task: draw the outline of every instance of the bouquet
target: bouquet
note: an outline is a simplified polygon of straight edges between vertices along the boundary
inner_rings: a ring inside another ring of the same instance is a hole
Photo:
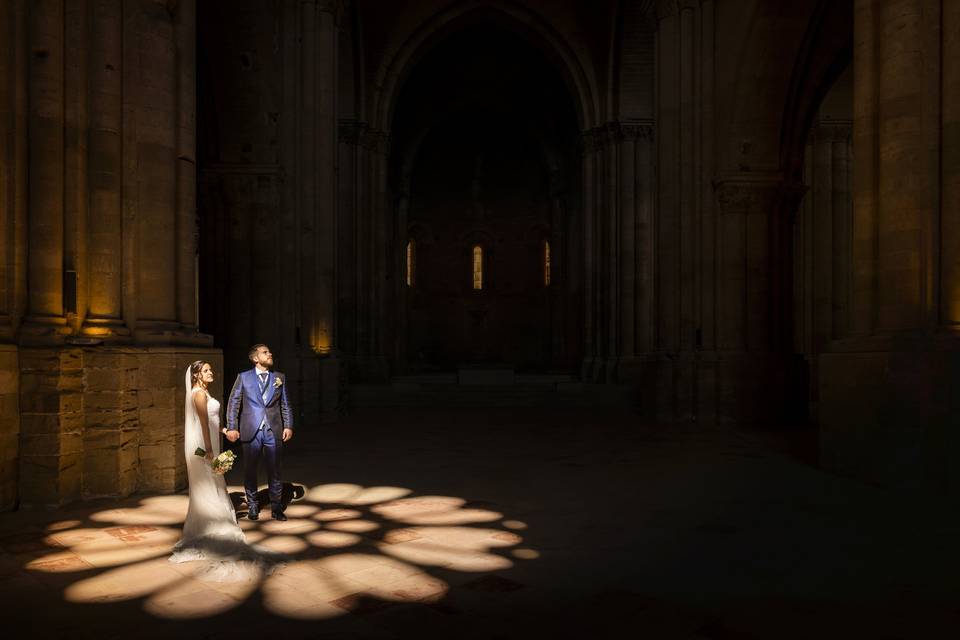
[[[222,475],[231,469],[236,458],[232,450],[228,450],[223,452],[211,461],[211,466],[212,472],[218,475]],[[205,457],[206,451],[202,448],[198,447],[195,451],[195,455],[201,457]]]

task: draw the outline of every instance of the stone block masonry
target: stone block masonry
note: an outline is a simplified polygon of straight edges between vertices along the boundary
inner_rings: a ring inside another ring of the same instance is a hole
[[[18,351],[14,345],[0,345],[0,511],[10,509],[16,504],[20,429]]]
[[[172,492],[183,488],[186,483],[183,448],[184,372],[189,363],[200,358],[211,362],[216,371],[223,371],[220,351],[206,348],[163,347],[64,347],[54,348],[24,348],[0,353],[6,361],[0,372],[0,408],[5,412],[0,441],[4,445],[0,457],[0,497],[5,510],[15,506],[18,493],[20,505],[26,507],[57,506],[76,500],[104,496],[125,496],[138,491]],[[222,382],[217,380],[212,391],[216,398],[222,396]]]

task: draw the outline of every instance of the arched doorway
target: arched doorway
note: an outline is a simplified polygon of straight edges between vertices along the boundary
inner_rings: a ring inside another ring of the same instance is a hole
[[[577,113],[561,74],[532,43],[491,20],[478,19],[449,35],[420,59],[401,88],[393,113],[388,180],[394,223],[388,250],[399,272],[393,292],[396,313],[393,372],[450,370],[465,364],[499,363],[521,371],[575,370],[579,364],[582,253],[578,230],[580,164]]]

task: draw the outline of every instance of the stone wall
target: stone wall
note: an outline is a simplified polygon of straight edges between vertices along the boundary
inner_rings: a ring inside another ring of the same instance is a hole
[[[182,374],[188,362],[201,356],[222,368],[220,355],[197,327],[197,224],[195,158],[196,69],[194,0],[12,0],[0,4],[0,171],[0,375],[0,510],[26,506],[54,506],[85,497],[126,495],[137,490],[172,491],[184,486],[182,444]]]
[[[960,4],[905,0],[895,3],[878,0],[857,0],[854,5],[853,218],[851,227],[849,328],[820,358],[820,393],[821,455],[827,468],[884,483],[946,491],[960,497],[957,460],[960,444],[955,397],[960,378],[960,135],[960,40],[956,26],[960,20]]]
[[[8,510],[15,506],[17,498],[17,490],[20,426],[19,399],[19,378],[18,349],[12,345],[0,345],[0,511]]]
[[[198,359],[211,361],[216,378],[211,388],[211,394],[225,405],[224,392],[232,386],[232,380],[223,379],[223,356],[219,350],[200,349],[192,350],[157,347],[131,354],[137,366],[135,379],[139,428],[138,457],[138,490],[167,492],[183,488],[186,484],[183,450],[184,390],[184,372],[189,363]]]
[[[186,485],[183,448],[184,372],[189,363],[200,358],[211,362],[216,372],[222,371],[222,357],[217,350],[164,347],[67,347],[63,348],[25,348],[20,351],[20,388],[21,422],[19,469],[19,501],[25,507],[60,505],[77,499],[104,496],[125,496],[137,491],[177,491]],[[223,385],[218,378],[211,392],[221,398]]]

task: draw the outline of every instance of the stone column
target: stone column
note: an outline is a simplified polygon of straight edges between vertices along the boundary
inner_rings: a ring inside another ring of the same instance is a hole
[[[307,344],[301,345],[313,353],[317,360],[312,362],[309,351],[303,351],[304,384],[319,391],[319,398],[305,397],[303,411],[309,415],[321,415],[325,419],[334,419],[340,412],[339,358],[336,336],[337,185],[336,181],[337,125],[336,121],[338,21],[343,10],[342,3],[332,0],[300,0],[300,26],[301,42],[299,67],[301,80],[299,104],[300,148],[298,158],[297,174],[300,185],[298,206],[301,225],[301,329],[306,335]]]
[[[942,60],[951,62],[945,65],[942,76],[942,128],[945,138],[946,152],[941,157],[942,190],[941,197],[941,211],[955,214],[941,217],[941,256],[940,311],[941,324],[953,331],[960,327],[960,216],[956,215],[960,210],[960,151],[956,148],[960,127],[960,64],[955,63],[960,57],[960,4],[953,2],[942,3],[943,13],[943,45]]]
[[[87,282],[87,311],[82,332],[89,336],[116,336],[130,333],[123,324],[122,287],[123,268],[122,257],[122,131],[123,123],[122,84],[123,30],[121,0],[95,0],[91,7],[91,47],[89,61],[90,93],[89,166],[90,211],[87,241],[89,268]]]
[[[27,34],[28,28],[28,7],[25,0],[18,0],[6,4],[0,12],[0,31],[3,43],[0,58],[0,124],[4,132],[0,139],[0,224],[5,231],[0,242],[0,341],[13,342],[15,329],[23,317],[26,305],[28,226],[27,206],[28,182],[27,174],[28,154],[28,101],[27,82],[28,60]]]
[[[366,162],[363,145],[366,126],[355,120],[342,120],[339,124],[338,180],[339,184],[338,210],[340,217],[338,263],[344,267],[338,270],[338,341],[343,358],[356,368],[360,360],[359,337],[361,313],[359,307],[364,294],[361,240],[363,236],[361,215],[363,211],[363,194],[366,175],[363,170]]]
[[[714,210],[713,106],[713,65],[714,3],[708,0],[660,0],[655,6],[657,50],[656,87],[655,93],[657,198],[651,227],[655,238],[652,295],[655,313],[641,358],[644,364],[638,373],[645,389],[643,411],[664,420],[714,420],[717,415],[716,308],[715,287],[717,230]]]
[[[5,4],[0,10],[0,130],[4,131],[0,137],[0,227],[5,231],[0,238],[0,348],[0,511],[10,510],[17,503],[21,422],[20,417],[18,347],[13,344],[14,332],[22,314],[26,280],[25,275],[27,182],[26,177],[27,150],[26,53],[27,10],[25,0]]]
[[[821,457],[826,466],[883,483],[914,486],[960,494],[960,471],[955,463],[960,447],[955,415],[960,412],[955,391],[960,385],[960,348],[953,313],[958,303],[956,255],[959,210],[949,204],[956,202],[958,139],[955,133],[958,67],[957,47],[958,11],[954,4],[916,0],[856,0],[854,18],[854,210],[852,252],[853,272],[850,338],[834,342],[820,361],[820,391]]]
[[[783,276],[777,268],[789,255],[780,231],[783,214],[797,204],[802,190],[785,185],[777,175],[757,174],[722,175],[716,183],[718,209],[717,336],[717,418],[722,421],[769,421],[784,412],[786,399],[785,386],[787,372],[786,337],[777,312],[780,302],[777,290],[782,287]]]
[[[136,233],[136,339],[141,342],[168,342],[178,331],[177,298],[178,274],[177,261],[178,243],[177,140],[179,129],[176,37],[173,19],[167,9],[167,3],[159,0],[139,0],[138,27],[128,34],[130,49],[127,59],[137,57],[139,77],[129,83],[137,92],[135,116],[136,142],[136,171],[125,186],[136,191],[136,215],[134,220]],[[125,2],[125,12],[137,6]],[[177,13],[185,8],[177,6]]]
[[[78,332],[86,311],[88,281],[87,238],[89,194],[88,187],[88,96],[89,83],[87,59],[88,51],[88,0],[65,3],[65,62],[64,79],[65,107],[64,230],[64,315],[72,334]]]
[[[828,347],[831,341],[846,336],[848,322],[850,227],[852,220],[852,203],[850,195],[849,165],[851,154],[851,121],[821,120],[813,125],[806,151],[805,180],[809,191],[794,222],[794,349],[805,357],[809,384],[809,415],[816,417],[818,393],[818,355]]]
[[[606,327],[607,381],[636,381],[643,363],[638,358],[644,351],[652,349],[654,289],[653,252],[653,206],[655,194],[652,160],[653,146],[653,124],[649,121],[608,124],[605,181],[611,186],[605,206],[607,245],[604,253],[611,256],[609,270],[615,276],[610,278],[603,298],[610,324]]]
[[[382,381],[388,379],[390,373],[387,359],[384,332],[387,323],[391,321],[387,313],[388,257],[392,254],[388,245],[388,216],[392,214],[388,201],[388,181],[387,177],[391,143],[390,132],[369,129],[366,135],[366,149],[369,165],[369,186],[370,196],[367,217],[370,250],[366,267],[370,285],[367,307],[369,316],[366,335],[369,346],[369,375],[371,380]]]
[[[28,178],[30,211],[29,230],[28,278],[29,282],[27,331],[40,337],[65,332],[63,296],[64,230],[65,115],[64,110],[64,0],[38,0],[29,6],[29,117],[30,145]]]
[[[176,318],[182,329],[192,333],[197,330],[197,315],[198,309],[197,284],[198,258],[197,254],[198,232],[196,213],[196,102],[196,11],[195,0],[178,0],[174,22],[175,64],[174,68],[176,93],[176,147],[175,168],[176,198]]]
[[[299,30],[300,47],[298,64],[300,83],[298,102],[298,151],[296,169],[298,188],[297,206],[299,221],[297,254],[299,258],[300,302],[299,316],[301,377],[304,390],[301,411],[306,415],[319,415],[319,394],[312,394],[309,389],[319,389],[319,369],[316,357],[320,319],[317,307],[319,260],[317,253],[321,245],[317,231],[319,206],[317,178],[321,170],[318,156],[319,120],[317,63],[318,49],[318,9],[316,0],[304,0],[300,3]]]
[[[568,228],[571,223],[567,199],[568,177],[560,168],[555,166],[550,168],[549,189],[551,207],[550,214],[550,258],[551,282],[548,292],[550,335],[550,361],[552,366],[566,368],[572,365],[570,352],[576,347],[570,341],[570,337],[574,335],[577,324],[569,309],[575,305],[576,296],[574,294],[578,281],[571,265],[576,264],[575,256],[577,252],[576,244]],[[578,307],[574,313],[580,312]]]
[[[597,315],[600,304],[598,297],[598,277],[599,273],[598,256],[603,256],[598,247],[597,221],[599,216],[597,203],[598,193],[598,168],[600,161],[598,157],[602,148],[602,139],[596,131],[587,131],[582,134],[582,184],[583,228],[584,276],[583,288],[584,304],[583,331],[584,339],[581,378],[584,382],[601,381],[598,362],[602,357],[599,352],[601,339],[598,334],[601,330]]]
[[[338,304],[337,295],[337,193],[336,170],[338,143],[337,106],[338,26],[344,7],[340,0],[324,0],[318,3],[316,56],[317,92],[317,133],[318,137],[317,158],[318,165],[317,192],[319,209],[317,222],[318,266],[316,299],[318,316],[316,348],[320,357],[320,418],[325,421],[335,421],[341,413],[340,360],[337,327]]]

